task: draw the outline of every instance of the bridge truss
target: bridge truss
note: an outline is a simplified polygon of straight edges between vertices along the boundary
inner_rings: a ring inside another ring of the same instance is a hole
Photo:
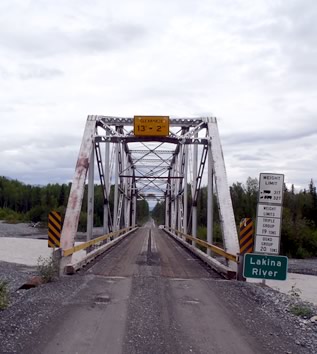
[[[163,201],[165,205],[165,227],[170,230],[177,230],[185,234],[191,234],[192,238],[197,238],[197,205],[200,187],[204,184],[208,185],[207,226],[207,242],[213,243],[213,195],[216,194],[224,246],[226,251],[236,255],[239,251],[238,240],[232,205],[216,118],[171,118],[169,135],[164,137],[135,137],[133,130],[133,118],[124,118],[104,116],[88,116],[77,162],[62,231],[61,248],[65,250],[73,247],[78,225],[86,183],[88,178],[87,241],[93,237],[94,185],[98,179],[103,192],[104,208],[103,233],[107,234],[114,231],[136,225],[137,219],[137,200],[144,199],[155,201]],[[113,208],[109,204],[111,187],[113,191]],[[190,209],[187,208],[189,197],[191,202]]]

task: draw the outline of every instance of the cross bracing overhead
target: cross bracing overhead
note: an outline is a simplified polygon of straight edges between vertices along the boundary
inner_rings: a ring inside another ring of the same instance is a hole
[[[208,184],[208,193],[217,195],[220,218],[222,222],[223,237],[226,249],[234,252],[238,251],[238,244],[234,219],[216,118],[170,118],[168,133],[163,136],[135,136],[134,131],[134,118],[103,116],[88,116],[75,173],[64,224],[62,239],[62,247],[71,246],[76,233],[86,177],[88,175],[88,213],[87,234],[89,239],[92,235],[94,198],[93,194],[95,177],[94,168],[96,164],[104,199],[104,229],[105,233],[136,224],[136,200],[143,199],[165,202],[165,226],[197,236],[197,203],[200,187],[207,171],[208,176],[205,180]],[[213,205],[209,205],[208,232],[210,241],[212,229],[212,211]],[[111,184],[114,186],[114,204],[111,211],[109,201]],[[188,199],[191,195],[191,208],[187,210]]]

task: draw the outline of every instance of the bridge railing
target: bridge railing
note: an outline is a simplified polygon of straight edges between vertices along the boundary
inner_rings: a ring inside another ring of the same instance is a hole
[[[239,269],[240,263],[239,259],[239,255],[235,255],[226,251],[221,248],[211,244],[203,240],[199,239],[173,228],[167,227],[166,226],[162,229],[166,232],[187,248],[215,270],[226,278],[229,279],[236,279],[240,271]],[[227,259],[229,265],[224,265],[216,259],[210,256],[198,248],[194,246],[186,241],[190,240],[210,250],[220,256],[222,256]]]
[[[124,238],[139,228],[137,227],[131,226],[126,228],[115,231],[80,244],[67,249],[59,249],[55,252],[54,257],[59,264],[59,275],[70,274],[74,274],[76,271],[85,266],[107,250],[112,247],[119,242]],[[76,252],[80,251],[82,250],[87,250],[86,255],[83,257],[80,256],[79,259],[75,260],[71,256]],[[110,239],[110,242],[106,242],[106,241]]]
[[[86,250],[92,247],[93,246],[99,246],[103,245],[105,241],[109,239],[118,237],[136,228],[137,227],[131,226],[130,227],[118,230],[102,236],[96,238],[75,246],[68,249],[63,250],[62,255],[64,257],[72,255],[72,254],[81,250]]]
[[[233,254],[227,252],[221,248],[207,242],[198,238],[196,238],[190,235],[184,233],[176,229],[164,227],[167,229],[173,232],[177,235],[180,235],[187,239],[185,240],[190,240],[204,247],[221,256],[225,257],[225,258],[234,262],[237,262],[237,256]]]

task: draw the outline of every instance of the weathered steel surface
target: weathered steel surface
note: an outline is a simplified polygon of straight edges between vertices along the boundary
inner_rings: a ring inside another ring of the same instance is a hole
[[[80,149],[69,198],[61,237],[61,248],[64,250],[73,247],[78,225],[84,192],[86,176],[88,171],[95,132],[97,116],[88,116]]]
[[[133,126],[134,122],[134,118],[126,117],[121,117],[101,116],[97,116],[100,121],[100,125],[103,123],[108,125],[123,126]],[[195,127],[201,123],[203,122],[203,118],[170,118],[169,122],[170,126],[181,127]]]
[[[232,204],[228,183],[223,154],[217,124],[217,120],[214,118],[207,118],[209,136],[211,139],[211,148],[213,160],[215,183],[219,208],[225,250],[230,253],[235,254],[239,253],[239,245]]]

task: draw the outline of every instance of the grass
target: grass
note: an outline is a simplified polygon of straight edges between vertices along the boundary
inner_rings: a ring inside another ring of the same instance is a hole
[[[296,304],[298,305],[294,305],[290,308],[290,312],[295,315],[301,317],[310,317],[313,315],[313,311],[312,310],[309,306],[300,304]]]
[[[52,256],[47,258],[44,258],[40,256],[38,259],[37,266],[37,270],[43,282],[46,283],[52,282],[58,278],[59,270],[58,261],[54,260]]]
[[[26,221],[25,216],[24,214],[20,213],[18,213],[10,209],[6,208],[0,208],[0,220],[4,220],[6,223],[13,224],[21,223]]]
[[[4,310],[8,306],[9,302],[9,293],[7,283],[3,281],[0,281],[0,310]]]

